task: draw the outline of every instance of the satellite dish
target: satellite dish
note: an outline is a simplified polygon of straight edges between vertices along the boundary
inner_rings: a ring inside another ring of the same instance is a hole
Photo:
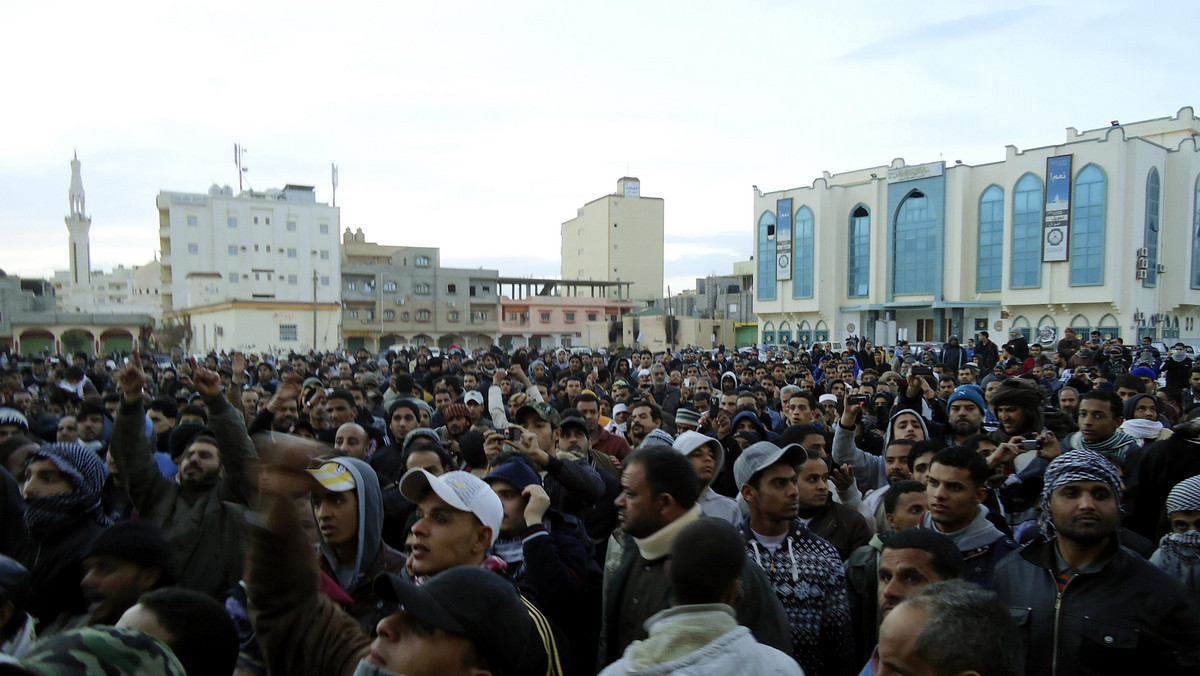
[[[1038,342],[1044,346],[1049,346],[1055,343],[1057,339],[1057,328],[1050,326],[1041,326],[1038,331]]]

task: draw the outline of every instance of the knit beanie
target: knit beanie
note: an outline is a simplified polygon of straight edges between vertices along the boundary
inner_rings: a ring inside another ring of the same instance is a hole
[[[982,413],[987,412],[982,389],[978,386],[974,384],[965,384],[957,387],[947,401],[947,409],[957,401],[964,400],[968,400],[976,405]]]

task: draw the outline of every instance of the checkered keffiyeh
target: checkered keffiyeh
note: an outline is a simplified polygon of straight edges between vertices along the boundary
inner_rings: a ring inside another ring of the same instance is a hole
[[[1050,497],[1055,490],[1069,483],[1077,481],[1094,481],[1108,483],[1113,489],[1119,506],[1122,498],[1121,478],[1115,466],[1101,454],[1086,450],[1074,450],[1063,454],[1050,463],[1044,474],[1044,486],[1041,499],[1041,513],[1039,517],[1039,524],[1043,535],[1048,539],[1053,537],[1055,530],[1049,516]]]

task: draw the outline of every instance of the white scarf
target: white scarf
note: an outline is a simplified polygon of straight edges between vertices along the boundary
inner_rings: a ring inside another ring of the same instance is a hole
[[[1125,420],[1120,429],[1131,436],[1141,440],[1152,440],[1157,438],[1163,429],[1162,423],[1156,420],[1150,420],[1135,418],[1131,418]]]

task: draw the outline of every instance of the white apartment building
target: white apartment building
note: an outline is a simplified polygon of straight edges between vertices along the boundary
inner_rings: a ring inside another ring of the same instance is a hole
[[[664,202],[662,198],[642,197],[639,179],[624,176],[617,183],[617,192],[591,201],[578,209],[577,216],[561,224],[561,279],[566,280],[584,280],[614,282],[631,282],[630,293],[634,299],[650,300],[663,297],[664,237]],[[624,289],[622,284],[608,290],[613,298]]]
[[[754,194],[755,306],[762,344],[841,340],[851,333],[884,345],[897,339],[940,342],[957,333],[964,341],[985,329],[1001,344],[1013,328],[1031,337],[1059,335],[1067,327],[1121,337],[1128,343],[1147,335],[1158,341],[1200,341],[1200,122],[1188,106],[1174,116],[1083,131],[1068,127],[1064,143],[1022,150],[1007,145],[1004,160],[975,166],[943,162],[909,165],[899,158],[889,164],[833,175],[827,172],[807,186]]]
[[[183,323],[190,328],[189,350],[196,352],[215,350],[289,351],[332,350],[340,343],[340,209],[316,201],[314,187],[291,185],[262,192],[244,191],[234,196],[232,189],[215,185],[206,193],[161,191],[156,199],[159,215],[162,281],[162,306],[165,320]]]

